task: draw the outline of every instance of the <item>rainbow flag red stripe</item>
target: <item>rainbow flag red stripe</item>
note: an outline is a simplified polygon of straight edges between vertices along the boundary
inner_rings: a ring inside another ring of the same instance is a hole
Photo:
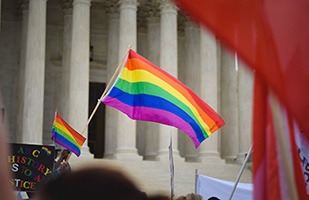
[[[102,100],[102,102],[123,112],[133,119],[140,120],[151,121],[173,126],[182,130],[188,134],[197,148],[200,144],[205,139],[219,128],[226,124],[217,113],[191,90],[174,77],[156,66],[132,50],[130,50],[124,62],[119,76],[113,86]]]
[[[77,132],[72,128],[61,118],[57,112],[56,111],[52,131],[52,135],[51,139],[60,145],[68,149],[74,153],[78,156],[79,156],[81,152],[81,148],[86,139],[86,138]]]
[[[47,155],[51,155],[51,150],[50,150],[46,147],[43,146],[41,150],[42,151],[44,151]]]

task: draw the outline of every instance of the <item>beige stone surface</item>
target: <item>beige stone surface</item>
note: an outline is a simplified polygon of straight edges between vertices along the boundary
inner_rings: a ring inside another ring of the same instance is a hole
[[[105,166],[121,170],[134,180],[140,188],[148,194],[160,193],[163,194],[170,195],[170,170],[169,161],[145,161],[129,160],[125,161],[108,159],[96,159],[84,158],[82,155],[78,158],[74,156],[70,159],[72,170],[76,170],[84,167],[95,166]],[[235,181],[240,171],[241,165],[233,164],[227,164],[220,162],[208,162],[200,163],[186,162],[178,160],[174,160],[174,169],[175,191],[175,196],[179,196],[183,194],[191,193],[195,191],[195,170],[197,169],[199,174],[230,181]],[[240,180],[240,182],[247,183],[251,183],[251,171],[246,167]]]

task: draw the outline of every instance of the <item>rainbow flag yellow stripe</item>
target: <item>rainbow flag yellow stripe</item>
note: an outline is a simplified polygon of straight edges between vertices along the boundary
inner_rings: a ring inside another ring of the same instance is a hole
[[[191,90],[174,77],[156,66],[132,50],[130,50],[125,60],[119,75],[113,86],[103,98],[102,102],[119,110],[127,114],[130,118],[138,120],[151,121],[173,126],[182,130],[188,134],[197,148],[200,144],[205,139],[219,128],[226,124],[217,113]]]
[[[79,156],[81,152],[81,148],[86,139],[86,138],[77,132],[66,123],[60,116],[56,111],[52,131],[52,135],[51,139],[62,146],[68,149],[74,153],[78,156]]]

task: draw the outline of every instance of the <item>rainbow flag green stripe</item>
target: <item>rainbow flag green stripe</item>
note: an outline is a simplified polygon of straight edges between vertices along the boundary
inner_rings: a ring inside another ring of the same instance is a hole
[[[50,150],[46,147],[43,146],[41,150],[45,152],[47,155],[51,155],[51,150]]]
[[[145,94],[158,97],[163,98],[175,105],[186,112],[195,122],[198,125],[202,131],[205,138],[206,138],[211,134],[208,126],[206,130],[204,130],[201,124],[190,108],[185,104],[174,96],[169,93],[165,90],[158,86],[148,82],[129,82],[120,78],[119,78],[117,83],[115,87],[132,95],[137,95],[141,93],[141,91]]]
[[[194,143],[196,147],[210,135],[225,124],[219,115],[190,89],[179,81],[135,52],[130,50],[124,62],[119,76],[112,87],[102,100],[102,102],[123,112],[133,119],[151,121],[173,126],[182,130],[188,134]]]
[[[84,137],[69,126],[60,116],[56,111],[52,131],[52,140],[64,147],[68,149],[74,153],[78,156],[79,156],[81,152],[81,148],[86,138]]]

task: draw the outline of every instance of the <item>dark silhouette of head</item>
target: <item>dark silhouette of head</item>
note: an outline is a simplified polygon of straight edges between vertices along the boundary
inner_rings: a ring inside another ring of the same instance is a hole
[[[75,171],[69,172],[64,173],[42,186],[39,190],[38,200],[80,200],[93,199],[100,200],[98,199],[107,200],[168,200],[168,198],[164,196],[160,195],[148,198],[145,193],[140,191],[136,185],[126,175],[119,171],[111,169],[98,167],[92,167],[90,168],[86,168]]]
[[[213,197],[208,198],[208,200],[221,200],[218,198],[213,196]]]

